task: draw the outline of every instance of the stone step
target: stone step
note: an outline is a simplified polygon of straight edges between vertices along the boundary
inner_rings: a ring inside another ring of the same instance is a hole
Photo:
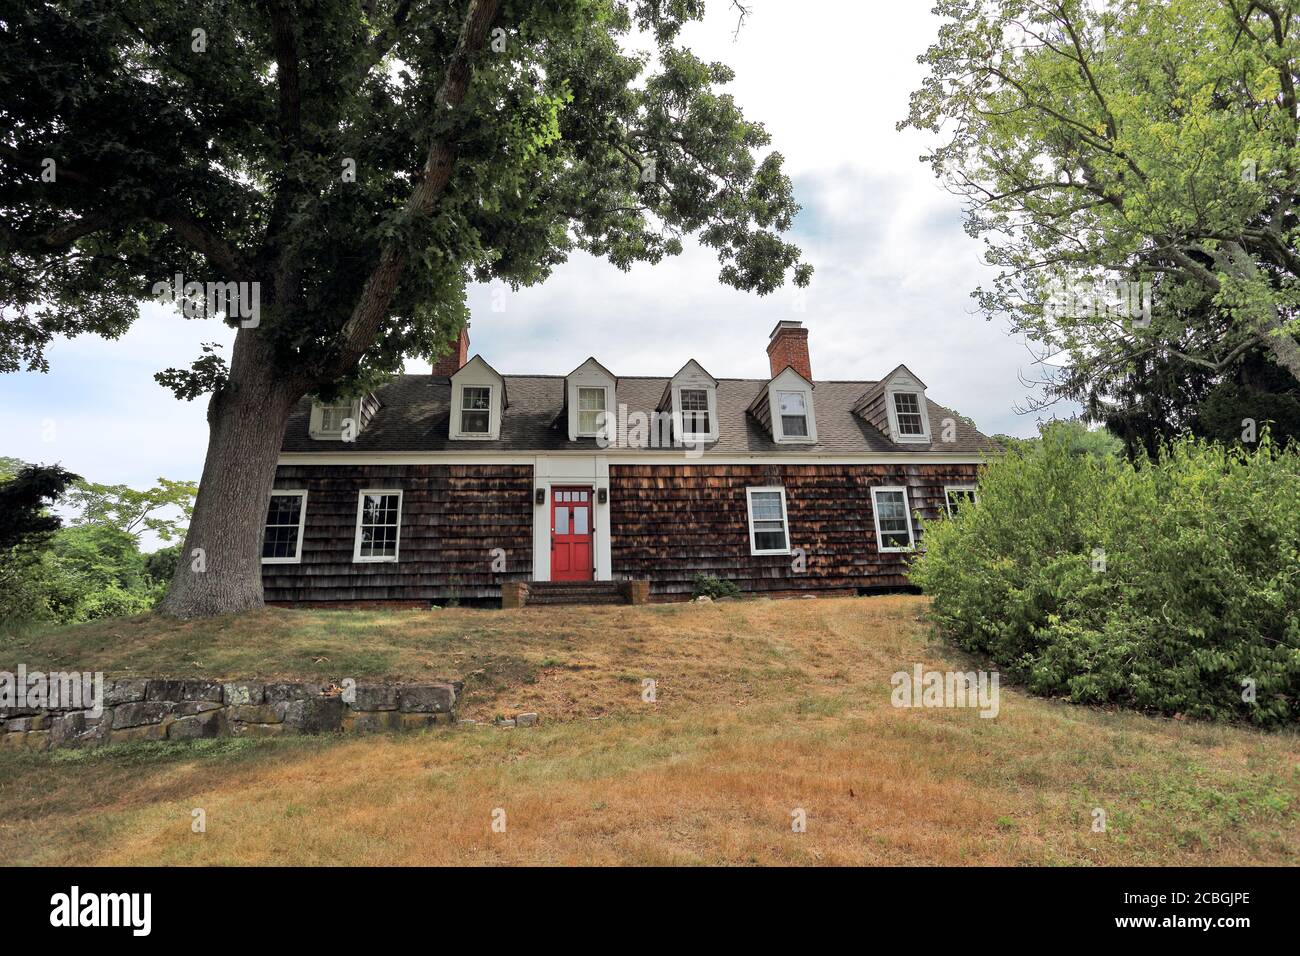
[[[620,595],[600,595],[598,596],[566,596],[562,597],[552,596],[530,597],[526,606],[585,606],[608,605],[628,605],[627,599]]]

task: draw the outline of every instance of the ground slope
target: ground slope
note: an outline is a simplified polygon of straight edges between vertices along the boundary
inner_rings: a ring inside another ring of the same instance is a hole
[[[943,670],[978,666],[932,637],[920,597],[733,602],[714,605],[373,613],[274,610],[187,625],[147,617],[33,635],[0,646],[0,667],[93,668],[110,672],[225,677],[466,677],[464,716],[481,718],[533,709],[544,719],[540,728],[439,730],[406,736],[159,744],[51,753],[0,752],[0,852],[8,863],[375,864],[589,863],[1255,864],[1300,862],[1300,753],[1296,736],[1107,712],[1033,698],[1004,685],[999,716],[984,720],[973,710],[896,709],[890,705],[890,676],[917,663]],[[191,833],[193,809],[206,812],[207,833]],[[1106,811],[1106,833],[1092,830],[1096,807]],[[656,681],[656,702],[641,699],[645,679]],[[796,810],[806,813],[806,833],[790,829]],[[506,832],[491,829],[497,809],[505,811]]]

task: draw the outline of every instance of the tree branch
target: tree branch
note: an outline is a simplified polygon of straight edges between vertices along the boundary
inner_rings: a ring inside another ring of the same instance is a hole
[[[354,367],[373,342],[388,311],[407,263],[407,253],[400,240],[386,244],[381,251],[379,262],[368,277],[352,313],[343,329],[343,346],[337,358],[322,373],[325,380],[336,378]],[[485,46],[489,30],[499,11],[501,0],[471,0],[459,37],[434,103],[437,123],[463,103],[471,80],[471,58]],[[457,145],[448,133],[432,139],[421,179],[408,198],[404,211],[408,218],[422,218],[428,215],[444,192],[450,179],[457,154]]]

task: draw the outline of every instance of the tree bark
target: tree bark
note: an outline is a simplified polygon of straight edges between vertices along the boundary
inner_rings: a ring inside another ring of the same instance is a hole
[[[277,373],[271,356],[252,329],[242,329],[236,339],[229,380],[212,396],[208,411],[210,438],[192,518],[168,593],[158,607],[159,613],[182,618],[241,612],[262,607],[261,550],[268,504],[288,415],[306,390],[303,384]]]

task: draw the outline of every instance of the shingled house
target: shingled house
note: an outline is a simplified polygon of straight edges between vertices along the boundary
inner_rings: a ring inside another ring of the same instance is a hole
[[[933,519],[973,499],[980,464],[1000,447],[928,396],[926,384],[901,364],[877,381],[818,381],[812,377],[806,328],[784,320],[771,332],[769,380],[716,378],[694,360],[669,377],[619,376],[591,357],[566,376],[499,375],[481,355],[468,358],[468,334],[430,375],[404,375],[361,399],[329,405],[304,400],[288,422],[268,513],[262,564],[266,599],[274,603],[492,601],[510,594],[576,591],[589,598],[615,600],[622,581],[647,581],[655,601],[687,597],[701,572],[730,580],[746,593],[853,593],[906,585],[905,561],[918,542],[917,514]]]

